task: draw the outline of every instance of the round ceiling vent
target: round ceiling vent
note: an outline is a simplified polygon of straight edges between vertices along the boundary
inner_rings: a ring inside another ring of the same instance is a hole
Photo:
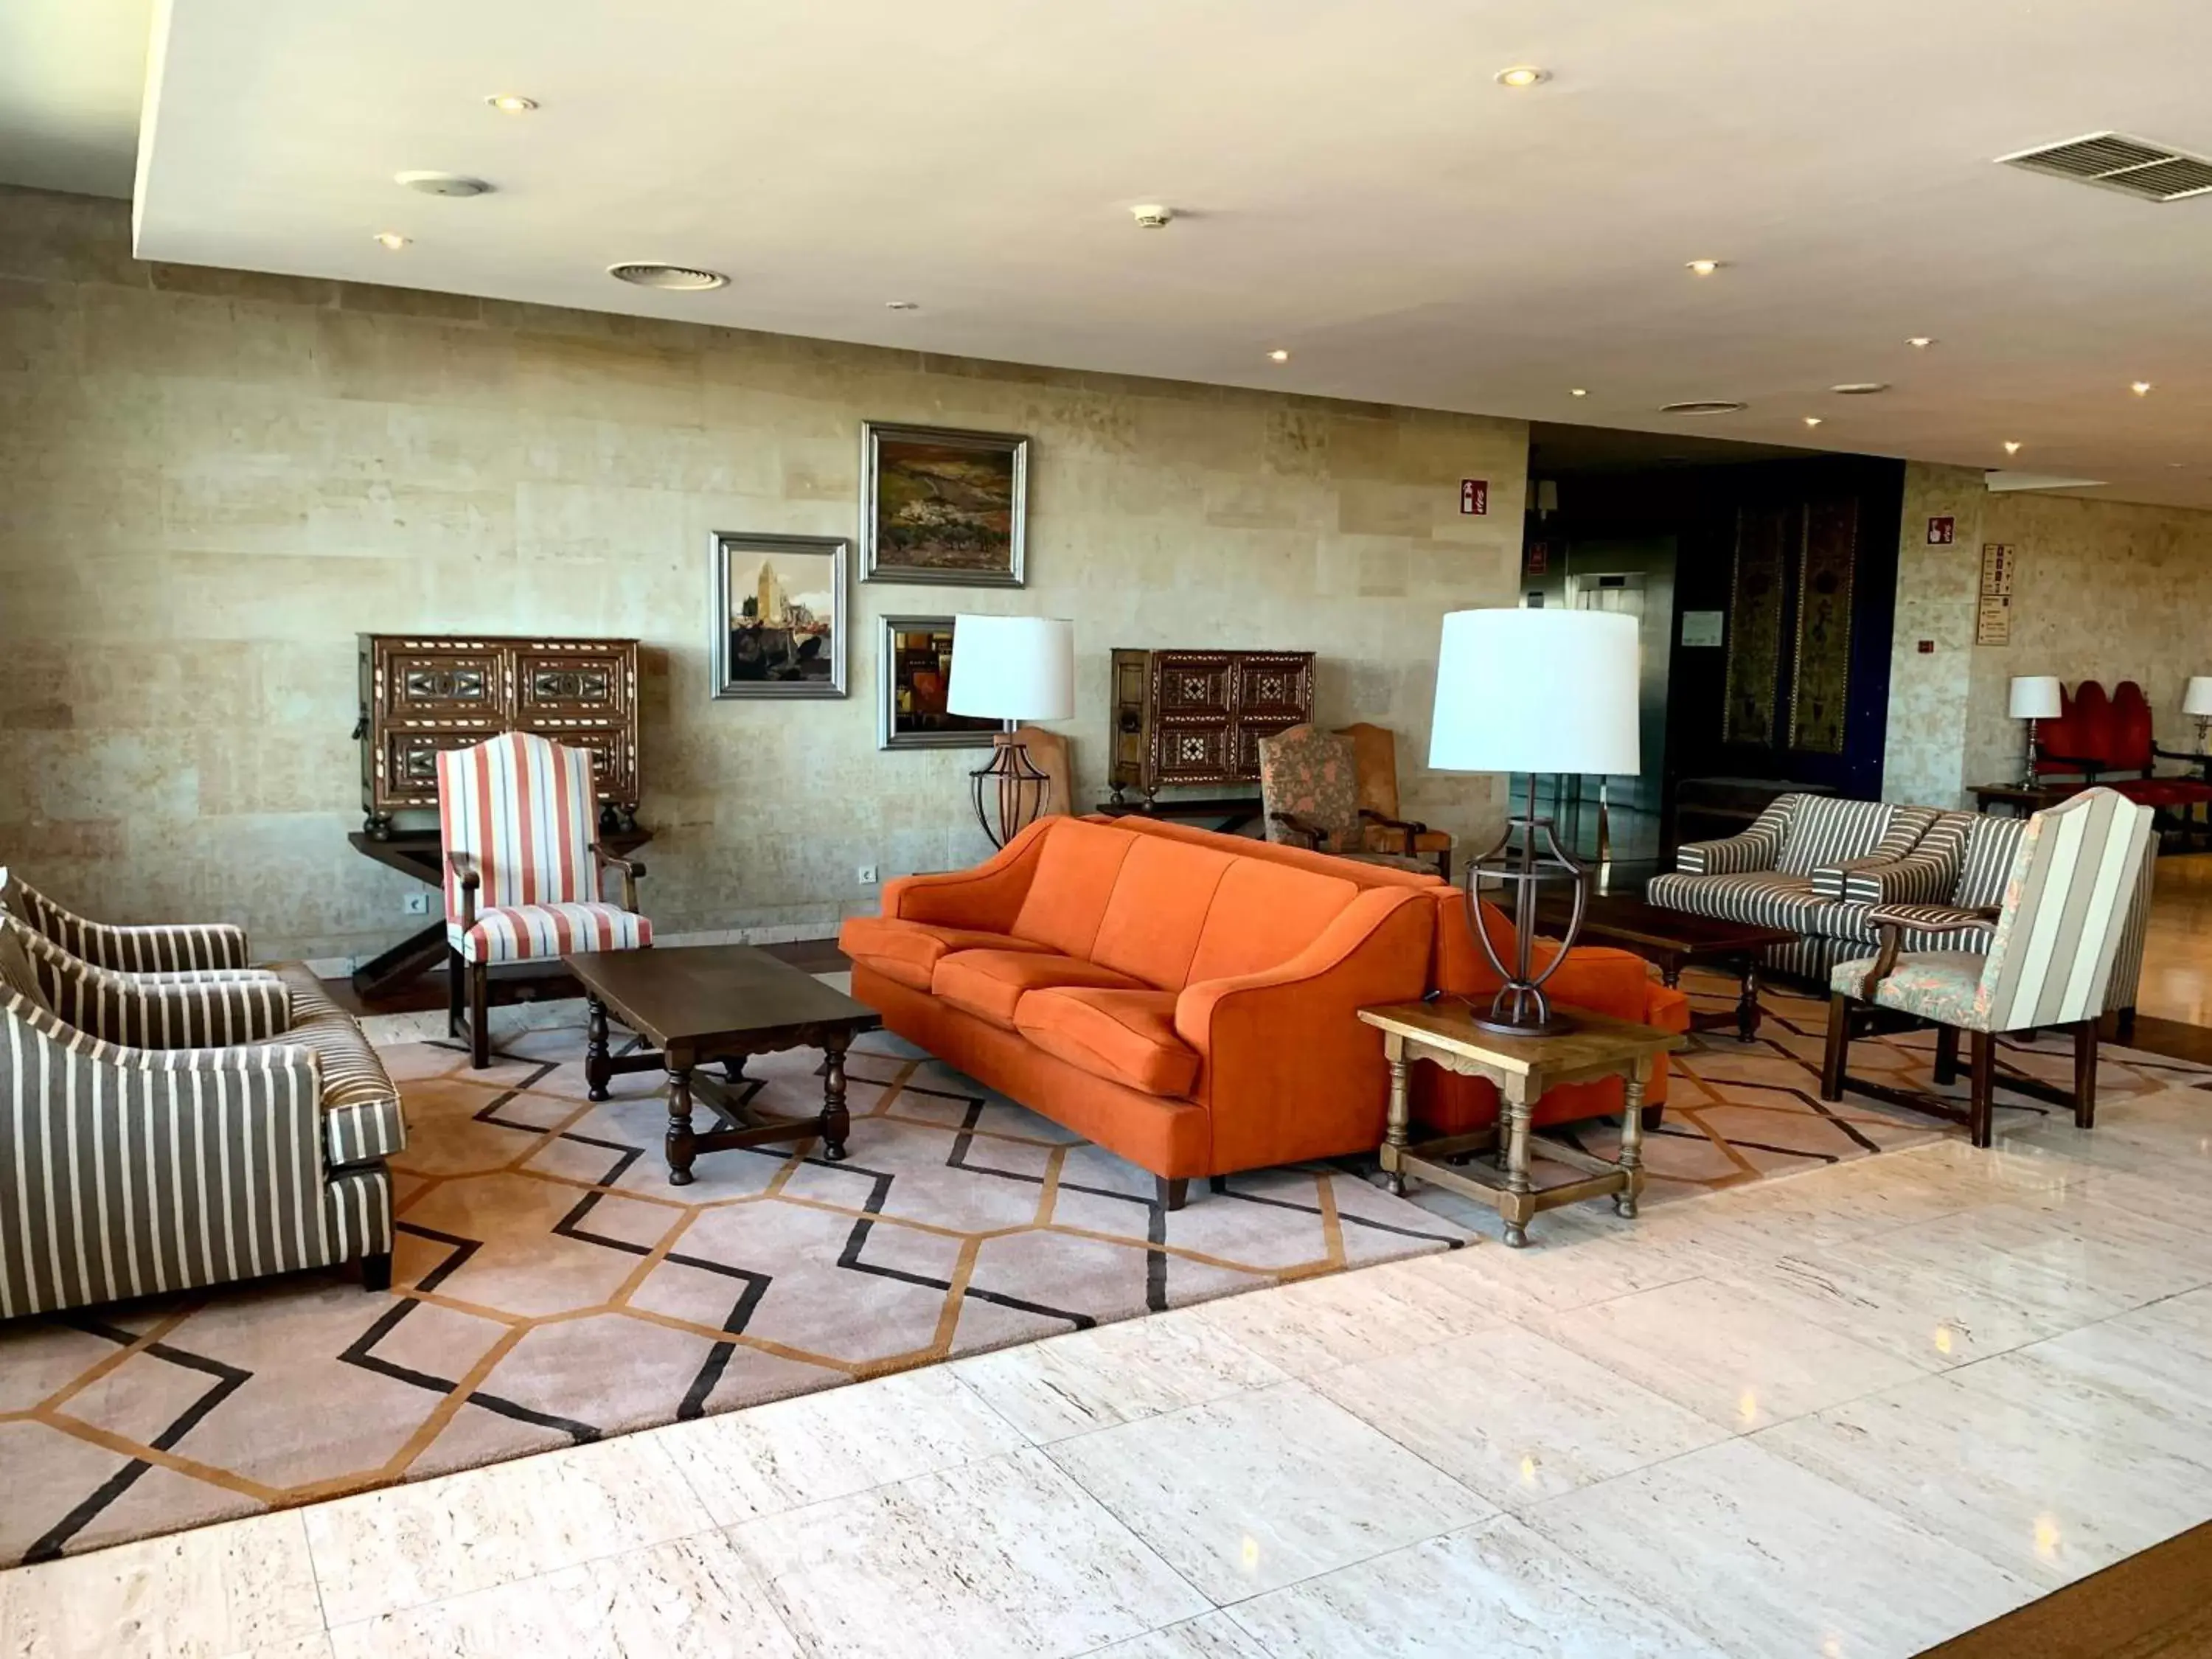
[[[1661,406],[1660,413],[1680,415],[1706,415],[1740,412],[1747,406],[1742,402],[1728,400],[1690,400],[1672,403]]]
[[[406,187],[426,194],[451,198],[469,198],[490,193],[495,186],[483,179],[440,171],[415,170],[400,172],[395,175],[395,181]]]
[[[730,280],[726,275],[704,269],[655,262],[623,262],[609,266],[607,273],[618,280],[645,288],[674,291],[702,291],[726,287]]]
[[[1886,392],[1889,389],[1888,383],[1869,382],[1850,382],[1833,385],[1829,389],[1833,393],[1842,395],[1873,395]]]

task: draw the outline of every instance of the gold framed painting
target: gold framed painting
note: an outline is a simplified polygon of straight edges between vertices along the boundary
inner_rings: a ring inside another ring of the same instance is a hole
[[[862,430],[862,507],[863,579],[874,581],[1020,587],[1024,583],[1026,475],[1029,440],[1024,436],[866,422]]]

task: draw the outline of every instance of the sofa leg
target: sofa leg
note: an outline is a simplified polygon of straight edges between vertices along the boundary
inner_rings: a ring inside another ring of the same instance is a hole
[[[1187,1178],[1170,1178],[1156,1176],[1156,1202],[1165,1210],[1171,1212],[1182,1210],[1187,1202],[1188,1183]]]
[[[393,1260],[392,1252],[386,1251],[363,1256],[360,1261],[360,1272],[364,1290],[373,1293],[388,1292],[392,1286]]]
[[[1995,1037],[1992,1033],[1977,1030],[1970,1033],[1970,1111],[1969,1127],[1971,1144],[1978,1148],[1990,1148],[1993,1139],[1993,1112]]]
[[[1641,1127],[1644,1133],[1648,1134],[1657,1132],[1663,1123],[1664,1104],[1646,1104],[1640,1110]]]
[[[1850,1041],[1850,999],[1840,993],[1832,996],[1821,1080],[1820,1098],[1830,1103],[1842,1100]]]
[[[459,1037],[464,1031],[466,1006],[467,966],[459,951],[449,948],[447,958],[447,974],[448,981],[448,1037]]]
[[[2076,1024],[2074,1032],[2075,1054],[2075,1122],[2079,1128],[2094,1128],[2095,1118],[2099,1041],[2099,1022],[2093,1018]]]
[[[1228,1189],[1228,1179],[1226,1176],[1217,1175],[1208,1177],[1209,1192],[1216,1194],[1225,1194]]]
[[[469,975],[469,1023],[472,1068],[486,1069],[491,1064],[488,1013],[489,994],[489,964],[482,962],[471,964]]]
[[[1955,1082],[1958,1072],[1959,1034],[1955,1027],[1940,1026],[1936,1028],[1936,1040],[1933,1071],[1933,1081],[1938,1085],[1949,1085]]]

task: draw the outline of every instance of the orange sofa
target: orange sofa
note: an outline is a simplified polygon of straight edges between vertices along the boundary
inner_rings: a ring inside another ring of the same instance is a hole
[[[1034,824],[972,871],[897,878],[886,885],[881,915],[847,921],[839,942],[853,963],[854,995],[881,1012],[888,1026],[952,1065],[1154,1174],[1164,1204],[1180,1208],[1191,1177],[1372,1151],[1381,1139],[1388,1085],[1379,1033],[1355,1019],[1358,1006],[1419,998],[1442,973],[1446,990],[1489,991],[1457,891],[1433,877],[1137,818],[1109,821],[1054,817]],[[1584,1005],[1638,1018],[1682,1000],[1643,975],[1643,963],[1616,951],[1577,951],[1562,973]],[[1496,1111],[1489,1085],[1421,1066],[1424,1115],[1441,1132],[1459,1132]],[[1610,1110],[1620,1109],[1619,1084],[1581,1085],[1573,1093],[1594,1099],[1610,1086]],[[1577,1098],[1571,1116],[1608,1109]]]

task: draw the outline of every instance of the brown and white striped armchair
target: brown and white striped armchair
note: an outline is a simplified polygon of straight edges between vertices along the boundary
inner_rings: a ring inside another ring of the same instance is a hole
[[[1977,933],[1976,948],[1909,949],[1908,939],[1928,927],[1927,905],[1910,902],[1874,906],[1870,917],[1881,939],[1879,952],[1838,963],[1832,975],[1832,1006],[1822,1080],[1823,1098],[1836,1102],[1848,1085],[1887,1099],[1895,1092],[1846,1074],[1853,1024],[1869,1006],[1931,1022],[1938,1029],[1934,1080],[1946,1085],[1956,1078],[1959,1031],[1970,1035],[1970,1096],[1964,1118],[1976,1147],[1990,1145],[1996,1038],[2002,1034],[2047,1027],[2071,1029],[2075,1044],[2075,1088],[2068,1101],[2081,1127],[2094,1125],[2100,1019],[2116,1005],[2119,977],[2140,968],[2142,913],[2147,912],[2154,850],[2154,811],[2107,789],[2094,787],[2033,816],[2019,833],[1994,916],[1954,911],[1950,932]],[[1903,1102],[1922,1111],[1938,1109],[1917,1095]]]
[[[0,1320],[356,1261],[370,1290],[389,1288],[394,1222],[387,1158],[405,1144],[399,1095],[359,1028],[296,963],[265,970],[245,966],[245,937],[234,929],[92,928],[97,948],[122,945],[121,960],[173,964],[133,972],[84,961],[24,921],[12,901],[0,917]]]

